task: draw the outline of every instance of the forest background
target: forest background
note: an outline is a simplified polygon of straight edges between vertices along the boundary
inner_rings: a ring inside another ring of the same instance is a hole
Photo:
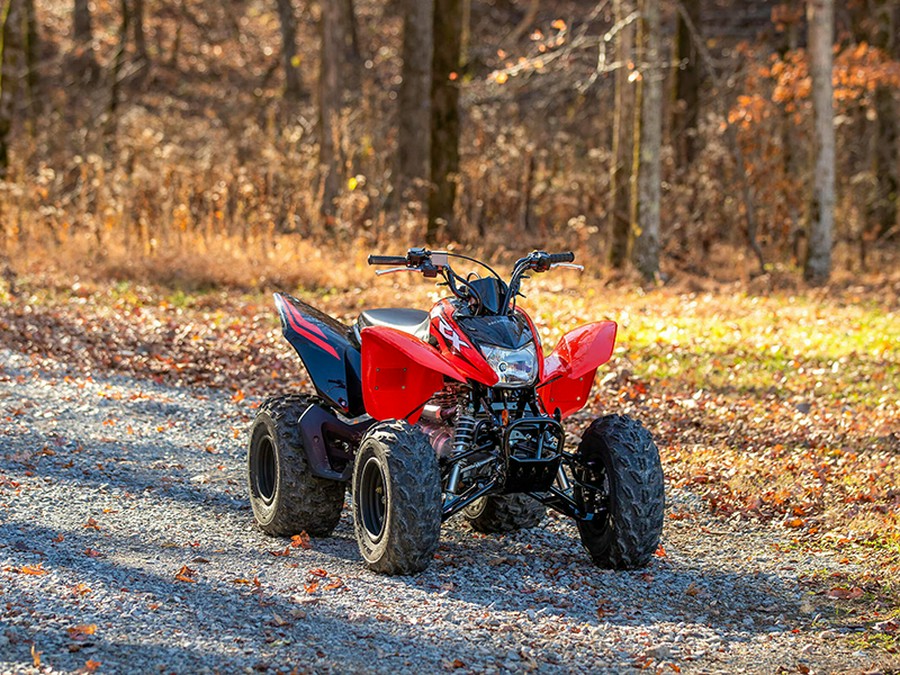
[[[309,387],[296,360],[277,339],[277,320],[263,291],[288,289],[348,323],[362,308],[396,303],[427,307],[436,291],[420,281],[375,278],[363,262],[368,253],[401,254],[411,245],[453,247],[503,264],[533,248],[573,251],[589,269],[581,280],[562,272],[529,282],[527,302],[549,347],[575,324],[608,315],[621,325],[615,361],[599,381],[589,409],[626,410],[644,420],[659,441],[669,482],[695,490],[714,513],[788,528],[798,548],[835,551],[865,571],[807,580],[835,603],[849,603],[847,620],[894,627],[871,633],[871,646],[896,651],[900,600],[900,365],[898,177],[900,165],[900,4],[892,0],[559,0],[274,0],[0,0],[0,345],[86,373],[114,370],[179,385],[221,387],[240,406],[289,387]]]

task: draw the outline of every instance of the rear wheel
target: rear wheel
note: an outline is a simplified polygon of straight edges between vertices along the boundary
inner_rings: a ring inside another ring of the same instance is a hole
[[[575,478],[587,487],[576,487],[576,498],[588,512],[597,512],[595,519],[578,521],[581,541],[597,565],[604,568],[631,569],[647,565],[658,547],[663,525],[664,505],[664,480],[658,450],[649,433],[640,423],[626,416],[609,415],[595,420],[586,431],[576,454]]]
[[[472,527],[478,532],[487,533],[503,533],[536,526],[542,521],[546,511],[544,505],[525,494],[508,494],[487,496],[477,500],[463,510],[463,514]]]
[[[439,542],[442,508],[439,464],[435,452],[423,433],[405,422],[393,421],[376,424],[367,432],[356,454],[353,475],[353,510],[356,536],[360,552],[370,569],[387,574],[411,574],[423,570],[431,560]]]
[[[306,397],[290,395],[269,398],[261,405],[251,430],[248,452],[248,483],[251,507],[257,523],[265,533],[277,536],[288,536],[304,531],[311,535],[328,536],[339,522],[344,500],[345,483],[314,477],[309,470],[299,431],[299,418],[311,403]]]

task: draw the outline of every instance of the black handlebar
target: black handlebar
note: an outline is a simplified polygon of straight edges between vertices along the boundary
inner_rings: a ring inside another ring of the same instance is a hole
[[[549,254],[549,259],[551,264],[560,263],[570,263],[574,261],[575,257],[574,252],[565,252],[561,253]]]
[[[369,255],[367,261],[369,265],[397,265],[406,266],[408,263],[408,258],[405,256],[391,256]]]

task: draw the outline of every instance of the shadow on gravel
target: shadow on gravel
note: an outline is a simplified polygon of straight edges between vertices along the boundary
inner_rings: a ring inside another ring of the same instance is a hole
[[[8,472],[14,469],[31,471],[35,476],[54,481],[70,483],[74,487],[102,487],[108,491],[123,491],[134,495],[149,493],[157,498],[225,508],[239,512],[249,511],[249,503],[243,493],[243,485],[235,481],[234,485],[228,484],[227,470],[234,468],[232,458],[220,457],[227,471],[196,465],[192,468],[175,459],[178,454],[195,453],[202,458],[203,449],[169,445],[163,440],[157,443],[126,438],[103,442],[85,440],[67,436],[61,442],[57,435],[29,431],[16,437],[17,444],[31,449],[31,456],[15,458],[0,456],[0,470]],[[104,445],[103,456],[92,452],[92,446]],[[230,495],[225,489],[229,489],[235,493]]]
[[[262,671],[270,667],[297,665],[303,668],[368,672],[376,659],[382,666],[439,668],[450,654],[464,654],[471,646],[463,632],[442,629],[440,641],[430,642],[419,627],[385,619],[376,605],[363,606],[352,616],[328,604],[329,597],[309,597],[301,583],[274,594],[267,581],[234,584],[234,575],[217,570],[218,579],[205,577],[203,560],[214,562],[216,551],[200,547],[183,556],[170,555],[154,566],[171,568],[166,575],[142,567],[139,558],[129,564],[113,558],[126,556],[132,542],[127,539],[111,542],[115,555],[91,558],[83,553],[96,543],[94,538],[77,530],[64,531],[64,542],[52,543],[58,532],[38,525],[20,522],[0,524],[0,555],[11,556],[14,565],[42,563],[49,575],[37,577],[13,577],[12,591],[4,596],[8,617],[27,616],[29,621],[3,625],[10,642],[0,650],[0,665],[31,663],[31,644],[43,653],[42,662],[58,669],[75,671],[89,659],[102,663],[104,672],[196,672],[200,669],[229,672],[247,667]],[[93,623],[98,627],[94,635],[73,640],[67,629]],[[174,579],[183,563],[194,569],[194,582],[179,582]],[[127,602],[106,599],[108,588],[125,594]],[[48,542],[45,551],[30,550],[21,542]],[[299,582],[305,578],[304,572],[297,572]]]

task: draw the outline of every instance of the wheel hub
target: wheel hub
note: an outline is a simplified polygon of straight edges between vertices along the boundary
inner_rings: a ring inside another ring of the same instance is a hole
[[[367,534],[373,542],[379,541],[384,532],[385,527],[385,517],[387,506],[386,483],[382,468],[379,461],[372,456],[365,463],[360,484],[361,493],[359,501],[363,525]]]

